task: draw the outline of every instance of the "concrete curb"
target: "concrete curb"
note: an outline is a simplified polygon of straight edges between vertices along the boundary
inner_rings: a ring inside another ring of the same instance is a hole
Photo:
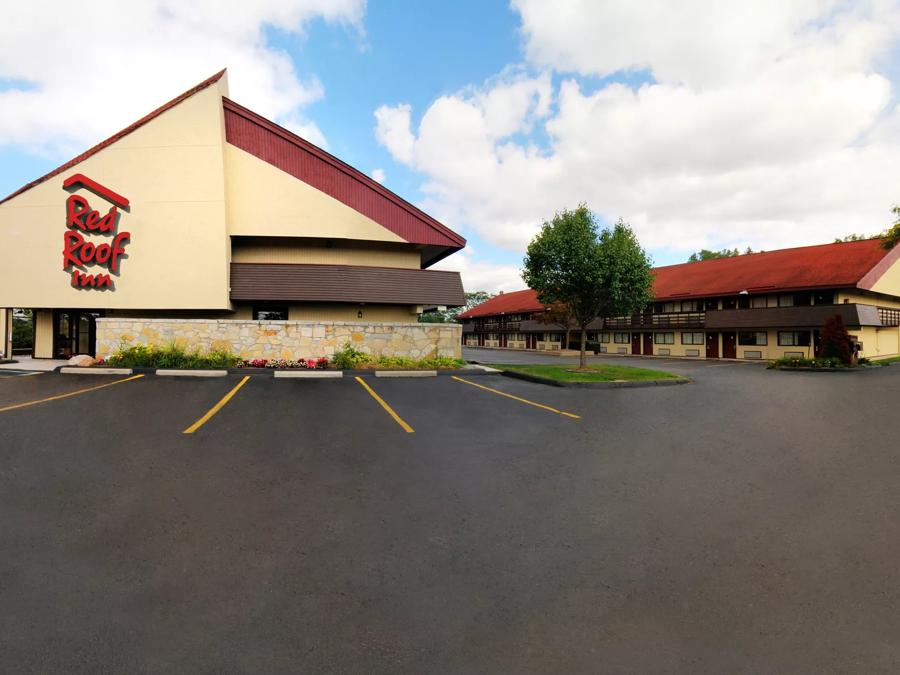
[[[170,369],[157,369],[155,373],[158,376],[189,377],[224,377],[228,375],[228,370],[192,370]]]
[[[380,378],[404,378],[427,377],[437,377],[437,370],[418,370],[414,371],[406,370],[375,370],[374,373],[375,377]]]
[[[274,370],[274,378],[281,379],[336,379],[343,378],[343,371],[315,370],[304,371],[280,370]]]
[[[535,383],[566,388],[615,389],[622,388],[637,388],[682,385],[693,381],[687,378],[641,381],[635,381],[585,382],[564,382],[513,371],[502,371],[503,376]]]
[[[66,374],[91,375],[129,375],[133,374],[133,370],[129,368],[104,368],[88,367],[64,366],[59,369],[59,373]]]

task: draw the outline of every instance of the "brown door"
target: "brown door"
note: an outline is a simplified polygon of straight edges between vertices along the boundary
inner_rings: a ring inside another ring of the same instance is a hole
[[[723,358],[733,359],[737,358],[736,345],[736,332],[722,332],[722,354]]]
[[[632,333],[632,343],[631,348],[632,354],[641,355],[641,333]]]
[[[500,337],[500,346],[503,347],[507,347],[508,343],[507,340],[508,336],[505,334],[501,334]]]
[[[719,334],[716,332],[707,332],[706,337],[706,358],[719,358]]]
[[[653,355],[653,333],[643,333],[643,353],[646,355]]]

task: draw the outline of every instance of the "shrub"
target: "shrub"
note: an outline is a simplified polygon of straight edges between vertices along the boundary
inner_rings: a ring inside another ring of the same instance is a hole
[[[836,315],[827,319],[821,332],[822,349],[822,353],[825,358],[832,358],[840,360],[844,364],[851,364],[851,341],[848,333],[840,316]]]
[[[353,369],[362,367],[370,362],[371,356],[356,348],[348,343],[334,354],[332,361],[337,369]]]
[[[163,346],[145,345],[141,344],[129,346],[122,344],[105,361],[106,365],[117,367],[181,368],[188,369],[217,369],[235,367],[241,363],[240,358],[226,351],[216,350],[206,353],[201,352],[199,348],[189,350],[173,343]]]
[[[792,357],[786,357],[772,362],[770,367],[776,369],[785,367],[798,368],[840,368],[853,367],[849,364],[845,363],[839,358],[833,357],[823,357],[812,359]]]

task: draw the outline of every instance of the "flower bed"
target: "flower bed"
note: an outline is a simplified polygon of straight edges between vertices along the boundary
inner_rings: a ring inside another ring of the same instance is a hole
[[[294,369],[311,370],[321,370],[329,368],[329,360],[325,357],[295,360],[279,359],[256,359],[244,360],[237,366],[244,368]]]
[[[819,370],[841,370],[871,367],[874,364],[865,358],[860,358],[857,364],[848,364],[843,362],[840,358],[834,357],[821,357],[812,359],[792,357],[787,357],[770,362],[769,369],[785,369],[794,370],[798,369]]]

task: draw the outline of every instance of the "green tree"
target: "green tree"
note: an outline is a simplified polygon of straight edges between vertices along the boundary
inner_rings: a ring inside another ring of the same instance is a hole
[[[562,303],[570,309],[574,322],[581,330],[580,369],[586,369],[586,326],[596,317],[628,315],[641,310],[652,300],[652,275],[649,258],[638,242],[630,227],[620,219],[613,228],[600,231],[593,215],[584,203],[573,210],[562,210],[549,222],[544,222],[540,231],[528,246],[522,276],[527,285],[536,291],[539,300],[546,305]]]
[[[872,238],[868,236],[855,233],[845,236],[842,238],[836,238],[833,243],[841,243],[848,242],[861,241]]]
[[[887,249],[891,249],[899,243],[900,243],[900,205],[896,205],[892,208],[892,212],[895,216],[895,220],[891,227],[886,230],[883,234],[884,239],[883,246]]]
[[[740,256],[741,252],[737,248],[731,249],[726,248],[719,251],[715,251],[707,249],[703,249],[690,255],[687,262],[697,262],[707,260],[735,257]],[[744,254],[749,254],[753,253],[752,249],[748,247]]]
[[[465,292],[465,305],[461,307],[455,307],[444,310],[435,310],[419,315],[419,322],[424,323],[447,323],[456,322],[458,315],[494,297],[493,295],[485,291]]]

